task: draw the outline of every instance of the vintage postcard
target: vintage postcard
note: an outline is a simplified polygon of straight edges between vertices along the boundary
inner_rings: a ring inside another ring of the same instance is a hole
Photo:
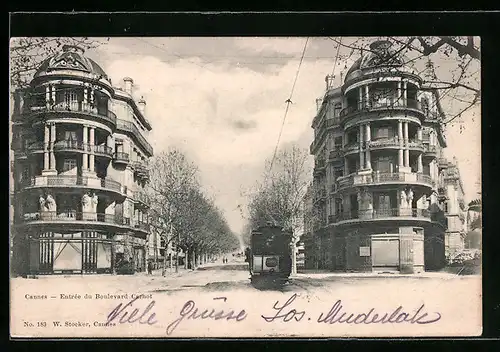
[[[11,113],[10,139],[10,319],[11,337],[78,338],[201,338],[478,336],[482,333],[480,77],[480,37],[113,37],[109,38],[43,37],[17,37],[10,40]]]

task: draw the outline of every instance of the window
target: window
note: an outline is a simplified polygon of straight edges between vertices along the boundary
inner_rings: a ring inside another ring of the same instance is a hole
[[[339,214],[343,212],[343,203],[341,198],[336,198],[335,201],[335,206],[336,214]]]
[[[334,106],[334,117],[339,117],[340,115],[340,113],[342,109],[342,104],[340,103],[336,103]]]
[[[336,137],[334,140],[335,149],[341,149],[342,147],[342,137],[340,136],[341,137]]]
[[[390,136],[390,128],[387,126],[383,126],[385,127],[379,127],[375,129],[374,138],[372,139],[388,139]]]
[[[116,153],[124,153],[124,150],[123,143],[116,143],[115,145],[115,149]]]
[[[77,141],[77,136],[76,131],[65,131],[65,140],[68,141]]]
[[[374,168],[374,170],[383,173],[391,173],[393,170],[393,166],[392,159],[389,157],[379,157],[378,159],[374,160],[373,164]]]
[[[78,101],[78,97],[77,92],[73,91],[67,91],[64,96],[65,102],[66,105],[70,105],[73,103],[77,103]]]
[[[384,211],[392,209],[391,208],[391,202],[390,195],[388,194],[379,193],[374,195],[375,206],[376,210],[380,211]]]
[[[73,169],[77,167],[77,164],[76,159],[64,159],[63,167],[63,171],[68,171]]]

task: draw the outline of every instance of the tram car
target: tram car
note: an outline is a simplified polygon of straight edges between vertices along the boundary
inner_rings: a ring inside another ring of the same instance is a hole
[[[277,284],[283,284],[287,282],[291,273],[292,267],[292,251],[290,245],[292,241],[292,232],[286,231],[280,226],[269,224],[263,225],[252,231],[250,248],[247,254],[249,264],[250,278],[252,283],[263,283],[265,282]]]

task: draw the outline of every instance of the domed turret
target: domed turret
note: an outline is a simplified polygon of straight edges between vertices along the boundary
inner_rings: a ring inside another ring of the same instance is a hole
[[[109,80],[107,75],[101,67],[94,61],[88,57],[84,56],[85,50],[79,46],[71,45],[63,45],[61,52],[44,60],[35,74],[34,77],[54,74],[59,70],[72,70],[81,73],[86,73]]]
[[[407,58],[395,49],[390,41],[383,40],[372,42],[369,47],[369,51],[363,53],[361,57],[357,60],[355,62],[347,72],[345,82],[349,79],[350,74],[358,70],[365,70],[380,67],[400,67],[404,65]]]

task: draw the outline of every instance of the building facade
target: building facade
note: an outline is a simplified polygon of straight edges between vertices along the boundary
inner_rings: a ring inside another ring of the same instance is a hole
[[[315,159],[312,194],[316,226],[306,245],[306,266],[310,268],[344,271],[381,271],[409,273],[441,269],[445,264],[445,240],[449,238],[446,223],[453,213],[445,214],[445,203],[439,194],[440,187],[445,187],[445,171],[450,165],[441,155],[446,142],[442,126],[443,115],[437,91],[423,85],[423,79],[408,68],[404,57],[397,53],[386,40],[372,43],[369,51],[360,57],[348,71],[341,87],[334,87],[330,76],[326,77],[326,91],[323,99],[317,100],[318,110],[313,120],[314,138],[309,150]],[[450,184],[447,192],[452,192]]]
[[[445,240],[446,258],[452,258],[465,249],[465,239],[467,231],[467,226],[466,222],[467,216],[467,208],[464,197],[464,191],[457,161],[455,160],[452,161],[442,160],[443,166],[443,171],[440,175],[440,180],[438,190],[439,201],[441,202],[446,217],[447,225],[447,229],[445,233]]]
[[[12,148],[14,155],[12,166],[13,182],[13,246],[12,269],[19,274],[70,274],[113,273],[123,265],[127,265],[137,271],[145,271],[147,254],[146,244],[150,233],[148,221],[148,203],[142,192],[149,178],[147,163],[154,151],[147,139],[152,128],[145,116],[146,101],[142,100],[136,102],[132,96],[133,80],[124,77],[123,88],[113,86],[110,79],[98,64],[85,56],[82,49],[72,46],[64,46],[62,52],[46,59],[36,72],[29,88],[15,93],[12,120]]]

